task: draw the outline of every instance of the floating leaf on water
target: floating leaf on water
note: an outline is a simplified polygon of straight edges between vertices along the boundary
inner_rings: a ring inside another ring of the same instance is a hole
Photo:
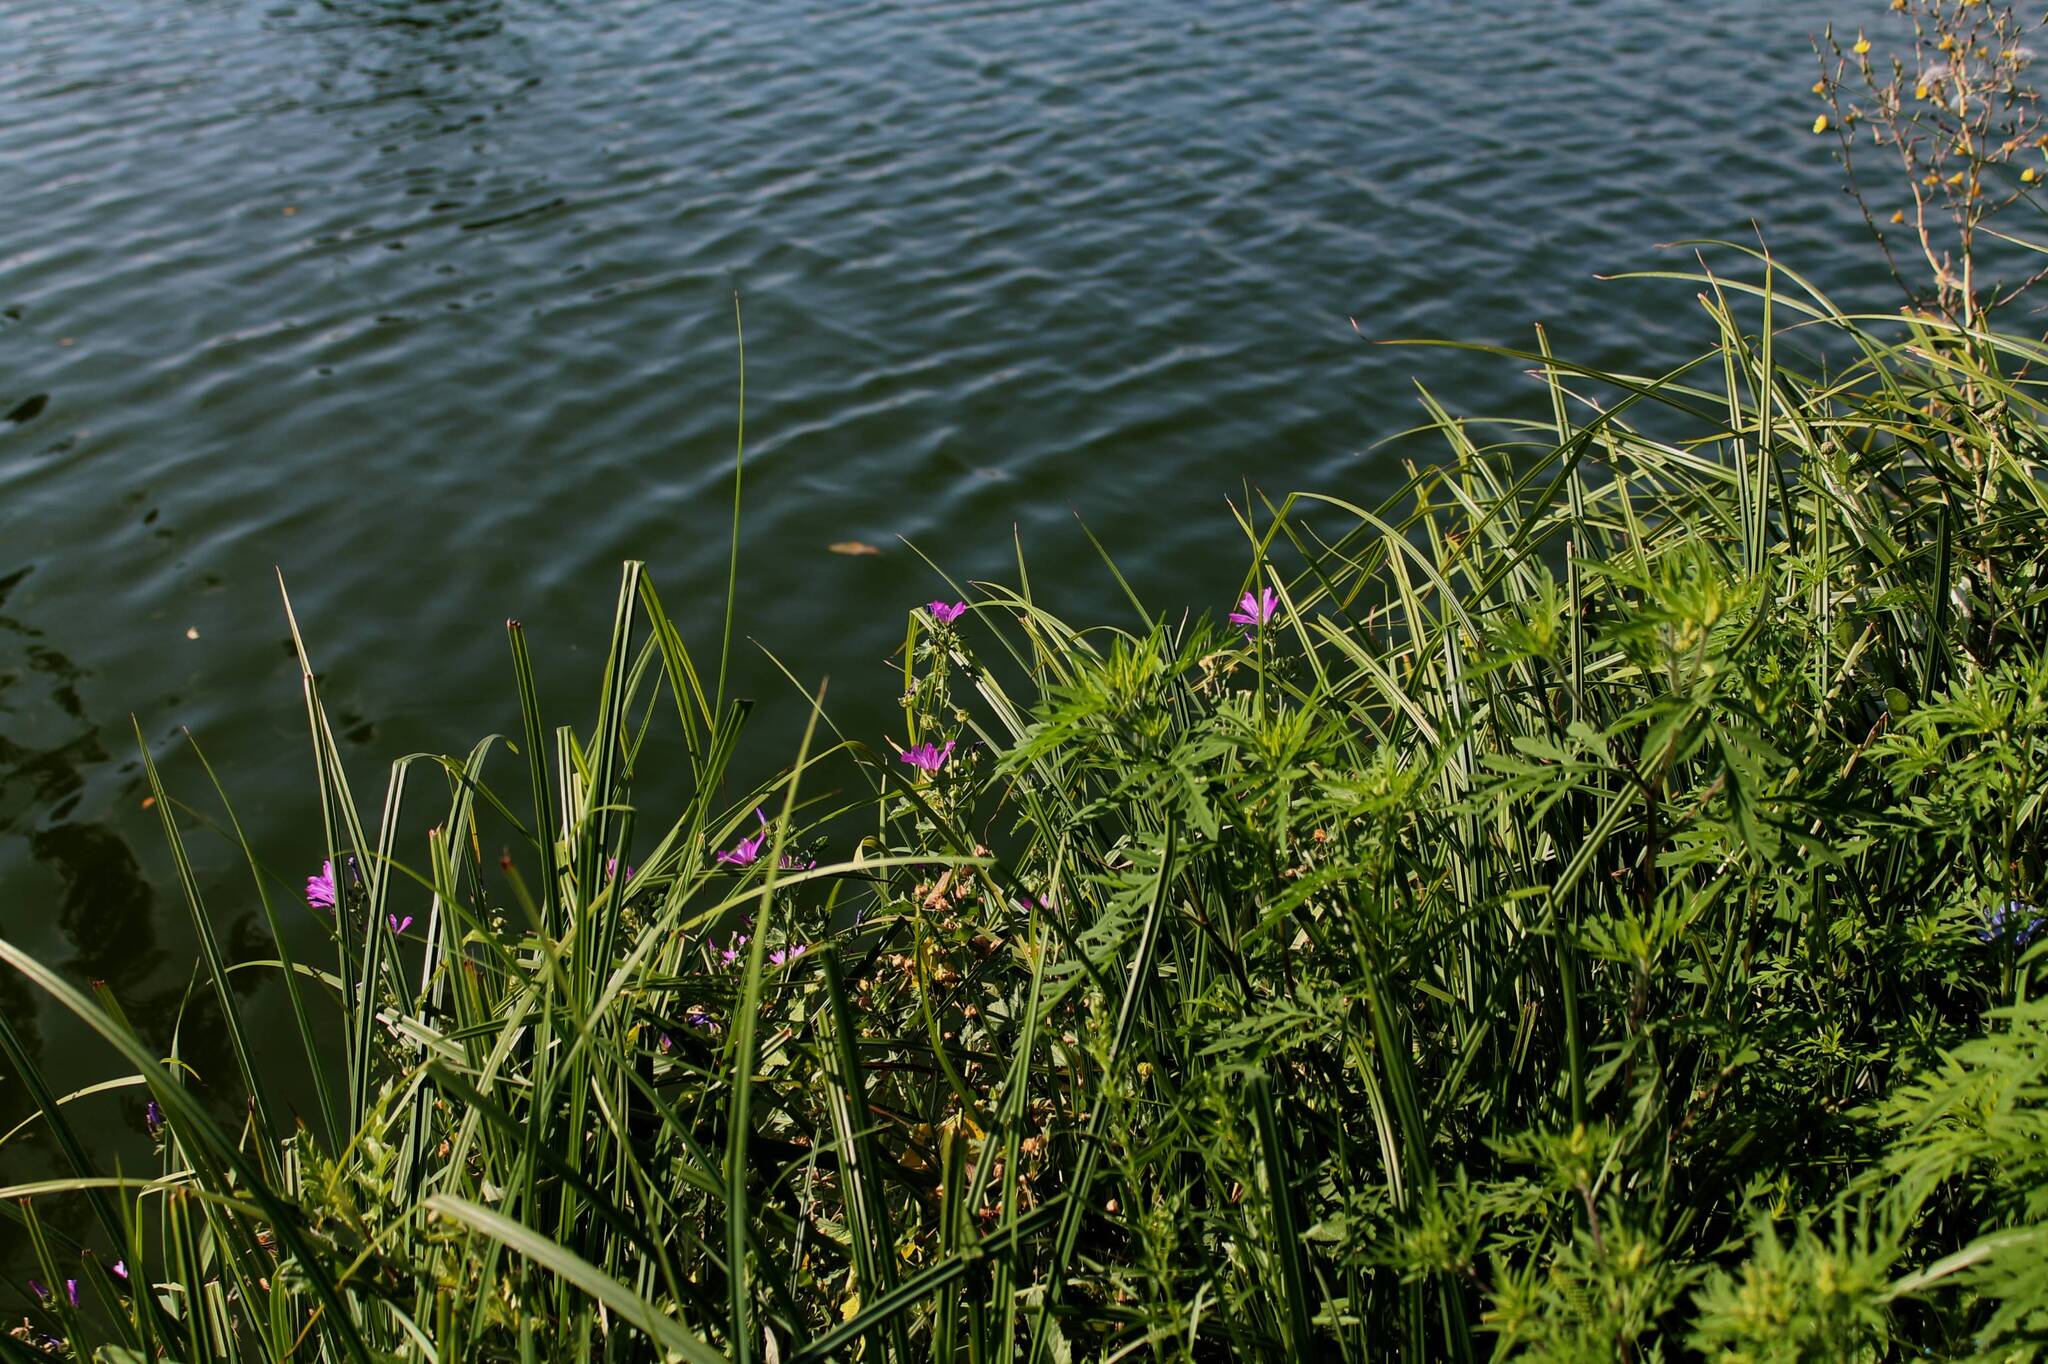
[[[48,393],[33,394],[24,400],[7,413],[4,419],[9,422],[19,424],[33,419],[44,411],[48,404]]]
[[[883,552],[875,546],[858,540],[850,540],[832,543],[828,547],[832,553],[850,556],[866,556],[879,555]]]

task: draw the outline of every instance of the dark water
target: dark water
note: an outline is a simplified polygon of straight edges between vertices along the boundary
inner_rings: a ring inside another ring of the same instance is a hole
[[[667,599],[708,647],[721,596],[737,379],[733,297],[745,308],[749,457],[741,628],[832,689],[849,727],[880,737],[904,609],[938,587],[901,536],[963,576],[1002,574],[1020,533],[1042,597],[1078,618],[1115,614],[1118,595],[1074,528],[1078,512],[1155,604],[1219,605],[1246,562],[1224,502],[1245,487],[1384,492],[1400,457],[1374,444],[1417,418],[1411,373],[1469,412],[1527,400],[1514,366],[1365,345],[1356,331],[1526,343],[1537,320],[1580,356],[1643,365],[1702,338],[1688,288],[1593,284],[1593,273],[1685,262],[1653,244],[1685,236],[1747,236],[1752,218],[1786,259],[1853,290],[1870,256],[1811,123],[1809,32],[1855,0],[1386,0],[1374,3],[645,3],[486,0],[6,0],[0,22],[0,931],[78,978],[107,979],[142,1020],[163,1027],[187,985],[194,952],[132,760],[131,712],[189,797],[206,792],[179,734],[189,726],[223,772],[266,859],[301,876],[320,843],[298,691],[271,569],[285,572],[367,796],[398,752],[455,749],[514,720],[502,618],[529,622],[556,719],[584,721],[621,558],[645,557]],[[66,1088],[111,1074],[112,1062],[7,978],[0,1001]],[[215,847],[203,861],[232,951],[261,954],[245,879]],[[746,665],[771,736],[788,732],[796,705],[763,664]],[[13,1082],[0,1082],[0,1121],[24,1111]],[[856,559],[826,549],[853,539],[886,551]],[[137,1125],[109,1104],[91,1121]]]

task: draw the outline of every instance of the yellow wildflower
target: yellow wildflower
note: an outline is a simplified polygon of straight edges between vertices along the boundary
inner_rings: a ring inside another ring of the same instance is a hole
[[[1938,50],[1945,52],[1953,51],[1956,45],[1956,40],[1953,34],[1948,34],[1943,36],[1938,45]]]
[[[2021,173],[2020,178],[2022,182],[2031,184],[2039,178],[2037,171],[2030,167],[2025,169]]]
[[[1812,92],[1816,94],[1824,94],[1827,87],[1825,79],[1815,81],[1812,87]]]
[[[1859,32],[1859,36],[1853,47],[1853,52],[1860,56],[1866,54],[1870,51],[1871,45],[1865,36]]]
[[[1903,210],[1895,210],[1891,216],[1890,221],[1894,224],[1904,223],[1904,215]]]
[[[1828,130],[1830,123],[1827,115],[1822,114],[1816,117],[1812,127],[1813,134],[1823,134]]]
[[[1915,99],[1926,100],[1929,96],[1929,88],[1924,82],[1915,86]]]

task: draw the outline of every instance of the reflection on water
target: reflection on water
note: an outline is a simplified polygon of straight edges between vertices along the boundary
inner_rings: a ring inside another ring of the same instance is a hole
[[[123,1000],[134,1000],[138,1015],[146,1019],[154,1011],[137,989],[150,977],[161,956],[155,942],[155,898],[128,843],[112,829],[102,824],[61,824],[35,831],[30,838],[31,856],[58,874],[62,884],[55,918],[76,953],[65,965],[88,979],[106,982]]]
[[[497,0],[320,0],[318,10],[337,19],[345,30],[354,33],[368,33],[387,28],[404,33],[432,34],[442,41],[459,41],[494,36],[503,31],[503,5]]]
[[[43,884],[36,886],[11,854],[4,934],[82,980],[103,980],[146,1021],[161,1021],[176,1002],[170,982],[158,979],[157,900],[125,838],[108,825],[78,816],[91,782],[119,779],[81,696],[84,673],[38,629],[8,612],[8,600],[33,570],[25,567],[0,577],[0,845],[11,851],[23,845]],[[44,1054],[38,1011],[18,976],[0,972],[0,1006],[40,1063],[62,1076],[62,1058]],[[0,1128],[12,1127],[32,1110],[19,1083],[0,1085]]]
[[[126,833],[81,811],[113,805],[140,806],[139,763],[113,759],[104,741],[109,732],[88,715],[81,691],[89,679],[39,628],[8,612],[8,599],[33,572],[24,567],[0,577],[0,863],[8,872],[1,933],[80,983],[106,988],[143,1035],[168,1048],[173,1036],[196,1077],[226,1073],[227,1049],[212,1003],[190,995],[189,948],[168,954],[158,939],[166,914],[183,912],[156,894],[164,868],[144,869]],[[80,1068],[76,1025],[60,1019],[65,1046],[54,1047],[42,1024],[47,1012],[18,974],[0,970],[0,1009],[53,1088],[61,1095],[102,1077],[107,1069],[97,1054]],[[73,1122],[101,1152],[133,1161],[144,1155],[139,1103],[121,1094],[73,1111]],[[35,1139],[14,1142],[0,1163],[0,1181],[72,1172]],[[31,1118],[35,1107],[17,1076],[0,1080],[0,1131]],[[231,946],[240,961],[272,956],[244,919],[235,921]],[[83,1229],[84,1207],[53,1207],[52,1230],[66,1234]],[[27,1252],[11,1222],[0,1228],[0,1254],[11,1266]]]

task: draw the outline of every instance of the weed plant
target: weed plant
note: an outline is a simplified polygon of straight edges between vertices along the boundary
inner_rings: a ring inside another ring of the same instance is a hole
[[[138,1036],[119,1007],[0,942],[0,958],[105,1039],[115,1079],[61,1096],[1,1017],[6,1082],[30,1089],[42,1115],[4,1140],[44,1146],[65,1172],[3,1193],[43,1266],[4,1355],[105,1360],[1652,1360],[2038,1359],[2048,1338],[2048,1007],[2039,996],[2048,760],[2048,439],[2040,344],[1944,320],[1856,319],[1758,256],[1729,279],[1693,276],[1711,341],[1699,359],[1660,376],[1596,373],[1537,348],[1501,354],[1544,385],[1546,421],[1470,424],[1423,397],[1440,456],[1376,506],[1322,494],[1245,506],[1246,596],[1228,622],[1132,607],[1129,626],[1063,622],[1026,573],[906,613],[900,735],[844,735],[805,690],[806,741],[769,782],[748,790],[735,775],[748,707],[726,693],[727,626],[672,617],[639,565],[625,567],[594,722],[571,728],[545,718],[520,625],[508,627],[522,726],[459,755],[402,758],[371,805],[351,788],[302,642],[314,775],[304,834],[331,958],[229,961],[215,926],[248,912],[304,914],[296,881],[251,859],[245,885],[203,888],[184,846],[222,805],[185,803],[147,769],[202,950],[206,989],[180,1030],[221,1029],[233,1068],[198,1074],[171,1038]],[[147,1104],[162,1164],[140,1175],[98,1165],[82,1129],[111,1106]],[[276,976],[299,1023],[284,1043],[249,1035],[237,975]],[[635,775],[659,754],[688,773],[681,808],[642,809]],[[58,1199],[88,1205],[97,1229],[75,1242],[45,1212]],[[398,846],[401,815],[429,800],[440,817],[424,846]],[[278,1097],[283,1075],[316,1097],[303,1113]],[[717,644],[715,668],[691,651],[686,623]]]

